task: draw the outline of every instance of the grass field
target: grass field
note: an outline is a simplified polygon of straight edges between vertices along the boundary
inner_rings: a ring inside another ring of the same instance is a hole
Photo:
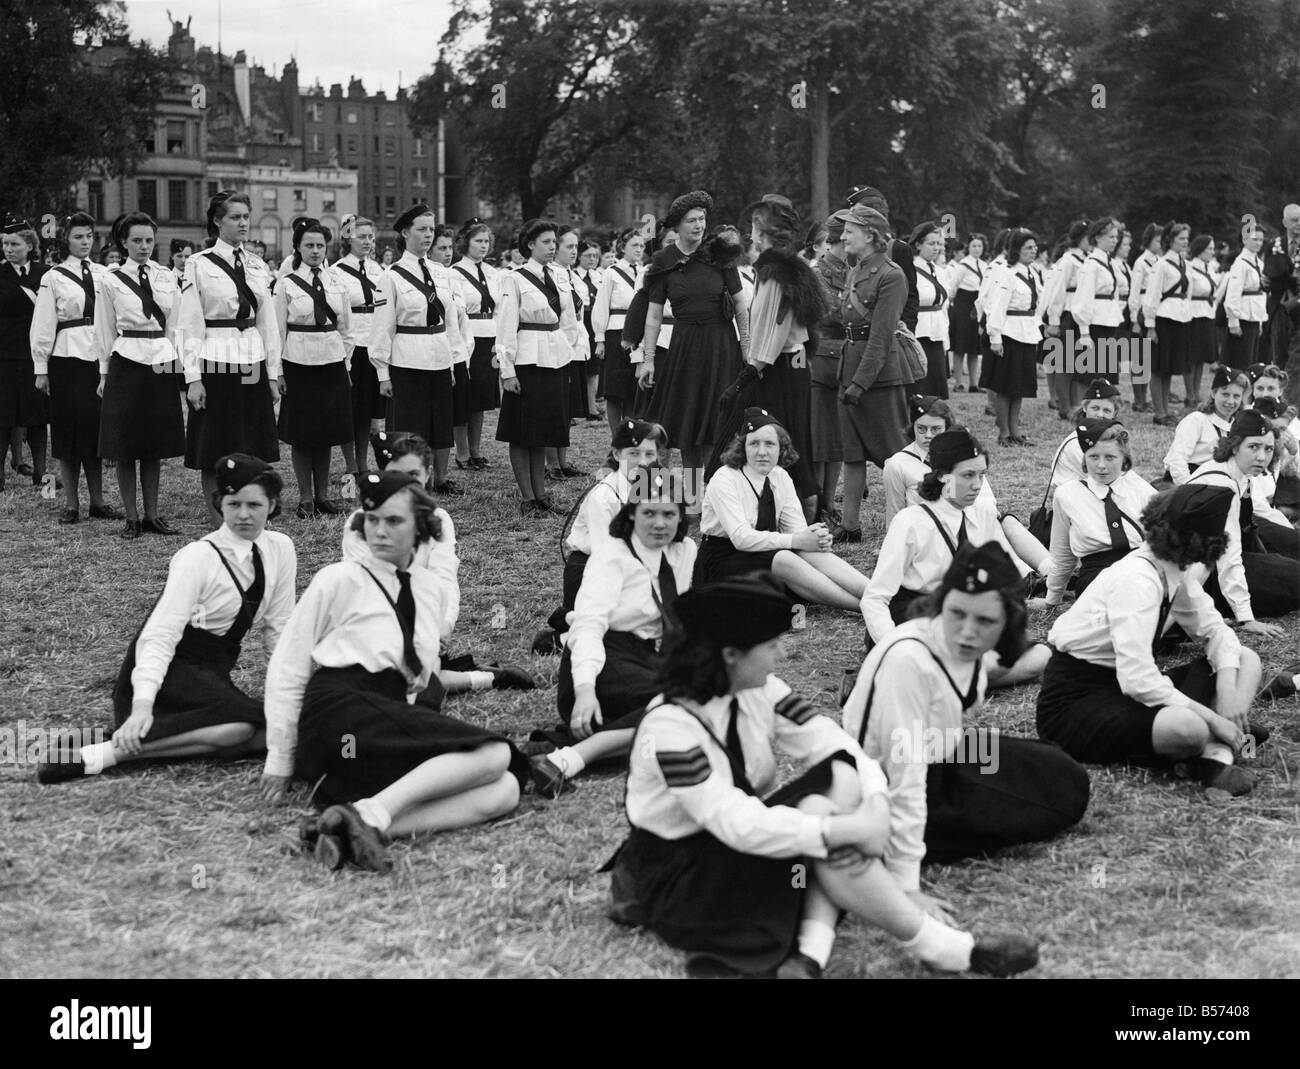
[[[12,745],[0,773],[0,975],[21,977],[678,976],[681,956],[644,933],[621,930],[605,917],[609,880],[595,872],[625,836],[621,775],[588,776],[556,803],[527,795],[515,815],[490,827],[394,844],[394,873],[328,872],[295,852],[296,818],[308,810],[301,788],[288,807],[267,807],[256,796],[261,761],[141,766],[66,786],[41,787]],[[1212,798],[1198,788],[1138,770],[1093,769],[1093,797],[1082,824],[1054,841],[959,865],[925,870],[926,883],[975,931],[1017,927],[1044,940],[1038,977],[1231,977],[1300,976],[1300,701],[1258,705],[1252,714],[1274,731],[1256,763],[1261,786],[1245,799]],[[12,475],[0,509],[0,729],[110,725],[110,690],[126,646],[158,592],[179,539],[119,540],[114,521],[57,527],[56,508]],[[451,650],[525,665],[548,680],[547,690],[456,696],[446,711],[517,737],[555,721],[553,681],[558,659],[530,655],[530,638],[559,599],[559,519],[520,520],[503,447],[491,442],[489,472],[457,474],[473,493],[449,503],[460,537],[463,608]],[[781,672],[793,686],[832,712],[842,669],[860,663],[863,624],[851,615],[813,609]],[[1026,518],[1040,496],[1054,447],[1068,428],[1046,406],[1042,389],[1023,427],[1038,445],[1027,449],[991,449],[991,479],[1000,500]],[[888,977],[924,975],[889,943],[850,918],[842,927],[829,976]],[[339,558],[340,520],[295,520],[290,509],[276,524],[298,544],[300,592],[319,568]],[[172,460],[164,469],[164,514],[194,538],[207,532],[196,475]],[[1033,734],[1033,687],[995,692],[983,718],[1008,732]],[[869,572],[882,534],[879,474],[873,467],[864,543],[846,548],[845,558]],[[1171,432],[1133,416],[1135,454],[1141,474],[1155,478]],[[574,429],[573,463],[595,471],[609,439],[601,426],[584,424]],[[1292,615],[1285,641],[1257,644],[1267,675],[1296,656],[1297,618]],[[997,441],[980,396],[955,395],[957,409],[986,444]],[[247,642],[237,682],[260,694],[266,662],[256,637]],[[585,481],[573,480],[555,490],[561,502],[575,501]],[[285,451],[286,500],[297,502]]]

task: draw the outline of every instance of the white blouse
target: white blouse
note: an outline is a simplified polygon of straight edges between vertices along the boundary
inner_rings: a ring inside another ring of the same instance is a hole
[[[1047,580],[1047,602],[1052,605],[1060,604],[1077,562],[1089,554],[1112,551],[1111,534],[1103,502],[1107,490],[1111,491],[1113,501],[1127,519],[1121,518],[1124,534],[1131,548],[1141,545],[1146,537],[1140,524],[1143,510],[1158,491],[1132,470],[1122,474],[1108,487],[1092,478],[1064,483],[1055,493],[1050,541],[1050,559]]]
[[[634,294],[643,269],[620,259],[608,268],[601,279],[592,314],[592,326],[599,342],[607,331],[622,331],[627,309]],[[606,353],[606,359],[613,354]]]
[[[1154,327],[1156,318],[1161,317],[1178,322],[1189,322],[1192,316],[1190,293],[1190,268],[1187,259],[1171,253],[1160,258],[1151,270],[1146,282],[1146,288],[1143,300],[1143,310],[1147,327]]]
[[[1191,286],[1189,298],[1192,319],[1213,319],[1215,315],[1215,280],[1206,266],[1201,260],[1195,258],[1188,260],[1188,273],[1191,280]]]
[[[438,614],[440,634],[445,637],[452,633],[458,620],[461,596],[458,580],[459,559],[456,553],[456,535],[454,523],[446,511],[440,508],[433,513],[441,522],[441,540],[437,541],[431,539],[416,546],[411,568],[428,569],[437,581],[441,600]],[[354,526],[364,521],[364,510],[358,509],[349,515],[344,525],[341,544],[342,559],[363,562],[369,560],[372,555],[364,537],[363,531]]]
[[[1072,314],[1079,329],[1079,337],[1089,338],[1089,330],[1092,325],[1110,328],[1121,326],[1124,307],[1120,298],[1118,278],[1113,265],[1103,253],[1095,252],[1089,255],[1077,272],[1077,286],[1072,306]]]
[[[926,459],[928,453],[923,455],[921,449],[914,441],[888,458],[882,471],[885,493],[885,524],[887,528],[901,509],[921,502],[918,487],[930,469]],[[977,502],[985,504],[996,512],[997,501],[987,477],[982,483]]]
[[[1206,413],[1198,410],[1189,413],[1179,421],[1169,449],[1164,458],[1164,464],[1175,485],[1181,485],[1189,480],[1191,474],[1190,465],[1199,465],[1210,461],[1219,441],[1230,432],[1231,423],[1214,412]]]
[[[111,355],[115,353],[132,362],[177,372],[181,370],[174,342],[175,331],[178,318],[180,291],[173,272],[151,261],[142,265],[133,263],[105,272],[102,290],[96,302],[95,327],[101,374],[107,374]],[[139,266],[145,267],[154,302],[163,315],[165,326],[160,327],[157,318],[145,313],[143,301],[123,279],[122,274],[139,286]],[[163,330],[163,336],[155,338],[131,338],[119,336],[121,331],[154,331]]]
[[[1131,275],[1131,287],[1128,299],[1130,321],[1137,326],[1143,317],[1143,306],[1148,279],[1159,258],[1148,251],[1144,251],[1134,263]],[[1148,327],[1154,326],[1154,319],[1146,319],[1144,325]]]
[[[383,285],[384,271],[372,258],[361,262],[353,254],[347,254],[335,263],[336,273],[347,295],[349,314],[347,326],[341,331],[350,356],[355,347],[365,347],[368,351],[372,344],[376,317],[375,312],[387,302]],[[365,291],[360,280],[351,271],[363,272],[371,287],[371,303],[367,305]]]
[[[351,304],[345,287],[335,269],[326,267],[318,268],[326,302],[337,317],[337,324],[330,324],[327,318],[324,331],[315,330],[315,300],[289,276],[299,278],[310,287],[313,283],[312,270],[305,262],[296,269],[290,270],[279,282],[273,299],[278,327],[284,339],[282,359],[299,365],[320,366],[344,361],[348,356],[343,338],[348,329]],[[309,331],[290,329],[304,326],[314,328]]]
[[[502,295],[496,311],[497,350],[502,379],[515,378],[515,365],[555,369],[564,367],[579,356],[580,333],[585,339],[585,330],[575,314],[570,281],[565,270],[531,261],[502,279]],[[543,273],[551,278],[558,292],[560,309],[558,318],[544,291],[533,280],[544,284]]]
[[[1200,466],[1187,482],[1197,482],[1233,490],[1233,496],[1225,527],[1226,547],[1215,563],[1221,592],[1233,610],[1236,619],[1240,624],[1255,620],[1243,565],[1240,515],[1241,497],[1250,488],[1250,481],[1232,461],[1216,462],[1211,460]]]
[[[400,268],[414,278],[423,282],[420,259],[408,250],[385,273],[383,279],[384,305],[376,310],[370,357],[380,383],[390,381],[389,366],[420,370],[446,370],[468,358],[467,314],[456,298],[455,285],[448,268],[425,257],[425,264],[434,283],[434,291],[443,308],[443,322],[430,333],[425,332],[429,302],[420,289],[395,268]]]
[[[595,548],[603,547],[612,540],[608,526],[623,505],[627,502],[631,492],[631,485],[621,471],[611,471],[585,494],[577,516],[566,540],[566,545],[571,552],[581,552],[591,555]]]
[[[235,262],[235,248],[219,238],[212,247],[192,254],[186,262],[186,280],[181,292],[180,313],[177,334],[186,383],[200,381],[205,362],[220,368],[235,365],[247,366],[265,361],[268,376],[272,379],[282,378],[281,363],[282,338],[276,322],[272,294],[273,276],[263,260],[245,251],[242,256],[246,282],[258,305],[249,315],[256,321],[253,328],[241,330],[235,327],[207,327],[205,320],[233,320],[237,318],[240,300],[235,282],[211,261],[217,257],[233,266]]]
[[[1267,321],[1267,299],[1263,286],[1263,266],[1254,254],[1244,250],[1236,259],[1228,272],[1224,302],[1225,312],[1230,324],[1237,322],[1251,322],[1262,323]]]
[[[1000,273],[990,295],[987,317],[987,330],[991,344],[1000,345],[1004,336],[1028,345],[1035,345],[1042,339],[1041,316],[1044,306],[1044,287],[1032,266],[1018,265]]]
[[[949,316],[948,307],[950,295],[938,269],[918,256],[913,258],[918,298],[917,337],[940,342],[947,348],[949,335]],[[941,285],[945,292],[940,295]]]
[[[737,469],[724,465],[718,469],[706,485],[701,514],[701,534],[729,539],[737,550],[744,552],[761,552],[792,549],[793,535],[807,528],[801,503],[791,478],[784,468],[776,467],[767,475],[773,492],[778,531],[756,531],[759,500],[763,486],[763,477],[748,467]]]
[[[58,323],[85,318],[85,292],[79,280],[75,282],[58,269],[52,268],[45,272],[40,281],[29,332],[35,375],[47,375],[50,356],[65,357],[103,364],[108,354],[102,354],[94,323],[58,330]],[[87,260],[90,268],[97,315],[99,306],[102,302],[106,268]],[[81,278],[83,261],[70,256],[59,265]]]
[[[1076,303],[1078,274],[1085,261],[1085,255],[1078,247],[1067,251],[1055,264],[1046,288],[1047,292],[1043,304],[1048,316],[1048,323],[1053,326],[1059,326],[1062,312],[1073,312]]]
[[[496,325],[495,306],[500,304],[502,288],[500,270],[484,262],[477,263],[469,257],[464,257],[454,264],[452,269],[460,284],[460,288],[469,322],[470,333],[475,338],[487,337],[495,339]],[[483,298],[479,287],[478,270],[481,266],[489,297],[493,300],[494,311],[485,311]]]

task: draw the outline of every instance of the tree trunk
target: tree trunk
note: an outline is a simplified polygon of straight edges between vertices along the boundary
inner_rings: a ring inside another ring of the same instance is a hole
[[[820,79],[809,85],[809,101],[811,137],[810,184],[812,223],[823,222],[830,215],[829,164],[831,137],[831,127],[828,88],[824,80]]]

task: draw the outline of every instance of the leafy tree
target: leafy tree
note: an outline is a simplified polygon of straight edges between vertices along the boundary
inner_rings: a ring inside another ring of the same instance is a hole
[[[165,88],[170,68],[164,54],[127,38],[125,22],[118,6],[89,0],[8,0],[0,6],[0,186],[8,209],[29,216],[66,207],[73,184],[93,166],[112,176],[127,172],[139,157],[142,135],[152,126],[154,110]]]

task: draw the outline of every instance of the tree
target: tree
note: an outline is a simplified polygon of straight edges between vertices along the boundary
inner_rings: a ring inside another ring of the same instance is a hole
[[[661,94],[667,94],[672,78],[672,55],[678,26],[690,24],[690,8],[657,5],[638,0],[496,0],[486,12],[475,0],[458,0],[433,73],[421,79],[412,96],[409,115],[415,128],[432,129],[440,118],[454,118],[481,188],[488,197],[517,197],[525,219],[542,214],[551,200],[571,187],[575,176],[657,119]]]
[[[166,86],[170,67],[164,55],[143,43],[129,42],[123,17],[117,6],[89,0],[7,0],[0,9],[0,185],[8,209],[29,217],[66,208],[73,185],[92,166],[111,176],[126,173],[139,157],[142,136],[152,123],[154,110]]]

